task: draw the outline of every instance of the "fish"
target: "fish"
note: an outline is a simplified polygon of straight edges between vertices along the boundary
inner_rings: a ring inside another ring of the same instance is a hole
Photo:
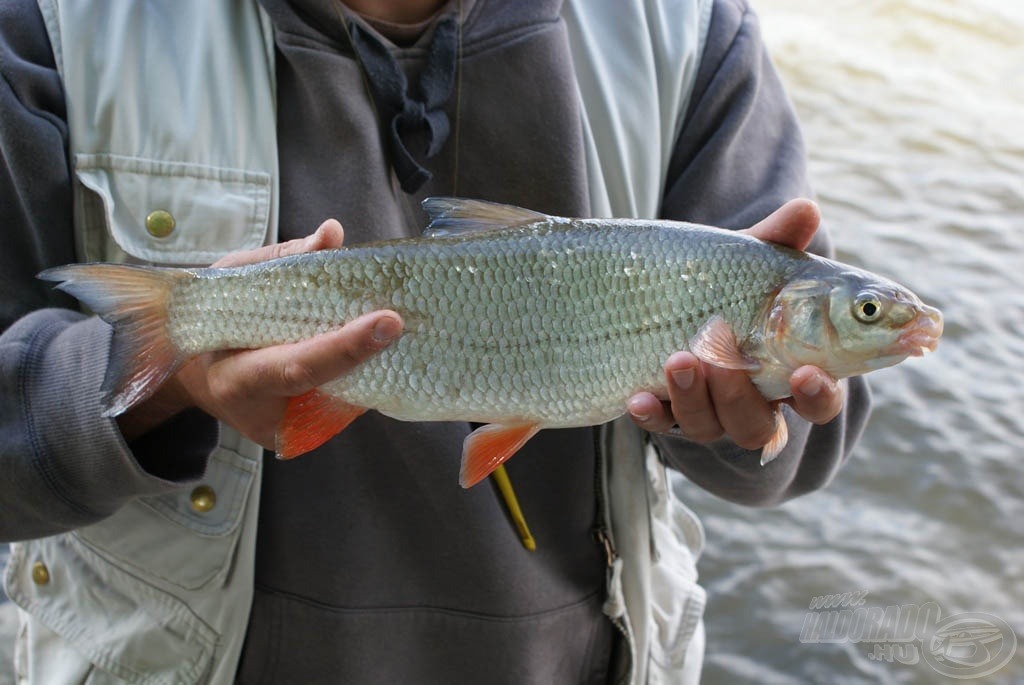
[[[483,479],[542,429],[599,425],[625,414],[628,399],[642,390],[666,397],[664,363],[675,351],[688,349],[706,364],[745,371],[767,401],[790,396],[789,376],[799,367],[810,363],[839,378],[862,374],[935,349],[942,332],[942,314],[901,285],[865,270],[729,230],[675,221],[556,217],[513,206],[460,198],[429,198],[422,203],[430,221],[422,236],[305,253],[234,268],[179,268],[103,263],[65,265],[38,274],[78,299],[115,329],[104,386],[104,416],[117,416],[146,398],[190,358],[212,351],[271,346],[310,338],[374,310],[394,309],[406,322],[400,338],[354,370],[290,401],[275,437],[278,457],[291,458],[320,446],[369,409],[403,421],[467,421],[480,424],[463,443],[460,484],[468,488]],[[777,409],[775,435],[762,451],[762,464],[778,456],[788,439],[785,421]]]

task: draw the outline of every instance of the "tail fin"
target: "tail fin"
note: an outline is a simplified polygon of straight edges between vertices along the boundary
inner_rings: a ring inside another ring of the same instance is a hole
[[[57,288],[75,297],[113,327],[114,332],[107,371],[103,386],[106,408],[103,416],[117,416],[151,394],[183,365],[186,359],[170,338],[166,327],[169,296],[176,283],[195,276],[188,270],[111,264],[78,264],[49,269],[39,274],[37,278],[58,283]]]

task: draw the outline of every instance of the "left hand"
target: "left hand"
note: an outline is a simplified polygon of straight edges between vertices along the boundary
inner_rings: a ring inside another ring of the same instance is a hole
[[[768,442],[775,430],[775,404],[764,399],[745,371],[731,370],[705,364],[688,352],[678,352],[669,357],[665,365],[668,399],[664,402],[650,393],[638,393],[628,400],[627,409],[636,423],[650,432],[665,432],[676,424],[686,438],[699,443],[708,443],[726,435],[744,449],[756,450]],[[820,368],[805,366],[796,370],[789,379],[793,397],[781,401],[790,404],[801,417],[815,424],[828,423],[840,413],[844,400],[843,386]],[[819,208],[811,201],[799,199],[791,201],[751,228],[742,231],[761,239],[802,250],[807,247],[820,222]]]

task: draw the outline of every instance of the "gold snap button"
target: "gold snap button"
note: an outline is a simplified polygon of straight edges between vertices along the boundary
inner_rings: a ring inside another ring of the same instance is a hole
[[[206,513],[212,510],[216,504],[216,495],[213,489],[206,485],[202,485],[195,488],[190,495],[190,503],[193,510],[199,513]]]
[[[171,234],[175,227],[175,219],[167,210],[155,210],[148,215],[145,220],[146,230],[153,236],[157,238],[164,238]]]
[[[31,573],[33,582],[37,585],[42,586],[48,584],[50,580],[50,574],[46,565],[42,562],[37,562],[33,565]]]

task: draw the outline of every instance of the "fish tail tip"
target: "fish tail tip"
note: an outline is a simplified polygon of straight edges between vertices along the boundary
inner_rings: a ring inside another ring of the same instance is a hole
[[[71,295],[114,328],[104,385],[104,417],[117,416],[152,393],[184,364],[184,358],[167,331],[167,306],[173,285],[193,274],[184,270],[117,264],[92,263],[65,265],[44,270],[36,276],[42,280],[56,282],[58,289]]]

